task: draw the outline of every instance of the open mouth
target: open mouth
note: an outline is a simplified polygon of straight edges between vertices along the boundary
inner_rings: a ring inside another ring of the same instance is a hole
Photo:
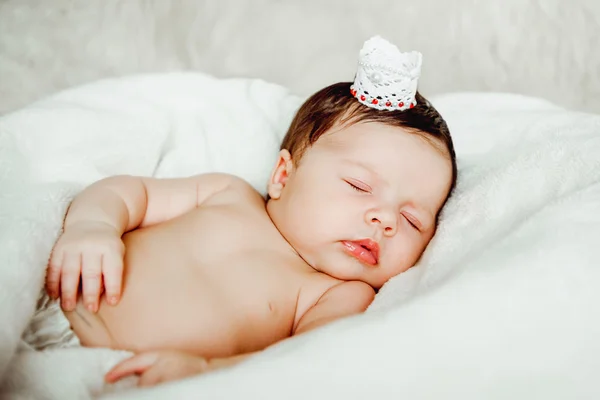
[[[348,253],[356,258],[363,263],[370,266],[374,266],[378,264],[379,252],[379,247],[378,243],[370,239],[362,239],[364,240],[350,241],[341,241],[345,249]]]

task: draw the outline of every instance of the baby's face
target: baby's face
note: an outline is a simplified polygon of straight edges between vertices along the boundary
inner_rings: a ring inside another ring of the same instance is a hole
[[[406,270],[415,264],[434,234],[436,225],[436,217],[448,194],[452,177],[452,166],[446,151],[437,143],[433,144],[419,135],[407,132],[401,128],[370,122],[343,127],[335,127],[320,138],[314,145],[307,149],[298,165],[288,161],[290,154],[283,150],[269,186],[270,199],[268,209],[277,228],[303,259],[315,269],[342,280],[361,280],[378,289],[390,278]]]

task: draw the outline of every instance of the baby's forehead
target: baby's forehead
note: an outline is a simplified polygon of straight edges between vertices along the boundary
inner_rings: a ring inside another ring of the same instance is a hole
[[[340,152],[345,151],[349,152],[368,147],[371,150],[378,151],[376,150],[385,151],[396,150],[401,152],[405,150],[410,151],[414,146],[432,148],[446,158],[450,157],[448,149],[444,142],[439,138],[434,137],[426,132],[413,128],[390,124],[377,121],[364,121],[352,122],[344,124],[337,124],[321,135],[314,145],[321,146]],[[384,136],[389,134],[389,138]]]
[[[447,181],[451,175],[451,165],[447,151],[439,141],[435,138],[412,132],[404,128],[380,124],[358,124],[350,126],[334,129],[324,135],[314,147],[319,158],[328,165],[350,166],[366,170],[372,175],[380,177],[389,182],[412,182],[429,187],[432,192],[437,190],[439,185],[446,186]],[[428,177],[429,184],[423,182],[425,176]]]
[[[414,140],[413,136],[419,136],[405,128],[376,122],[359,122],[351,124],[339,125],[334,126],[327,131],[316,141],[315,146],[324,147],[341,152],[345,151],[366,150],[388,149],[392,147],[407,147],[405,142]]]

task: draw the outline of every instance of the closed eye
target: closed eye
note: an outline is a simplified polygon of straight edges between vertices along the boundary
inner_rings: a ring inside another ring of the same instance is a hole
[[[411,217],[404,215],[403,215],[404,217],[411,226],[413,228],[417,230],[418,231],[420,231],[419,225],[420,225],[417,221],[412,219]]]
[[[364,187],[358,186],[349,181],[345,180],[345,181],[350,187],[359,192],[364,193],[369,193],[370,191],[371,190]]]

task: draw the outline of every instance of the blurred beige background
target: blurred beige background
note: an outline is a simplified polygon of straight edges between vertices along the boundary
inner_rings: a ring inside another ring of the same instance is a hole
[[[306,95],[323,85],[342,80],[352,80],[358,52],[364,40],[377,33],[394,42],[403,50],[419,50],[425,55],[420,90],[427,95],[456,91],[504,91],[542,97],[571,108],[600,113],[600,0],[506,0],[502,1],[466,0],[298,0],[294,1],[260,0],[247,1],[231,0],[0,0],[0,113],[6,113],[55,91],[101,78],[137,73],[179,70],[199,70],[223,77],[238,76],[261,78],[287,86],[298,94]]]

